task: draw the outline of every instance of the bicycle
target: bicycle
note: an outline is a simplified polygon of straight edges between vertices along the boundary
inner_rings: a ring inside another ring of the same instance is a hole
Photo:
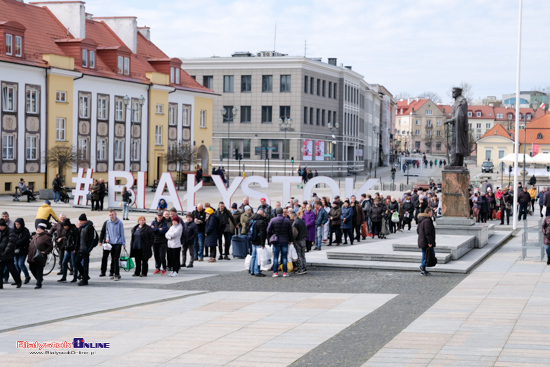
[[[53,242],[54,246],[52,251],[47,255],[44,267],[43,274],[45,276],[49,275],[55,268],[56,263],[57,259],[59,256],[59,249],[57,241],[57,235],[55,232],[52,237]]]

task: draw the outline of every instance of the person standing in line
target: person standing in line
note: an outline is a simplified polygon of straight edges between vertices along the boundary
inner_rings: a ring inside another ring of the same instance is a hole
[[[103,211],[103,208],[104,200],[106,192],[106,187],[103,178],[100,178],[99,181],[98,206],[97,210]]]
[[[194,221],[197,227],[197,235],[195,238],[194,248],[195,250],[195,260],[203,261],[204,253],[205,229],[206,213],[202,204],[200,202],[192,213]]]
[[[504,219],[506,215],[507,225],[509,225],[510,216],[513,203],[513,197],[514,196],[509,193],[507,188],[503,188],[505,189],[502,191],[501,201],[500,199],[501,221],[501,225],[504,225]],[[550,196],[549,199],[550,201]]]
[[[88,276],[89,264],[89,253],[91,250],[95,234],[95,230],[92,221],[88,221],[85,213],[82,213],[77,220],[79,220],[78,235],[79,241],[76,250],[76,267],[82,279],[78,284],[80,286],[84,286],[88,285],[89,275]]]
[[[216,248],[218,236],[217,232],[219,227],[220,219],[218,215],[214,211],[212,208],[208,207],[205,211],[206,212],[205,231],[205,249],[209,249],[210,258],[207,262],[216,262]]]
[[[334,200],[333,205],[328,214],[330,222],[329,244],[326,246],[332,246],[333,234],[335,234],[335,239],[336,246],[339,246],[341,242],[341,222],[342,224],[341,217],[342,213],[338,202]]]
[[[75,251],[79,240],[78,235],[78,230],[75,225],[71,223],[69,219],[65,219],[63,224],[65,231],[65,254],[62,260],[62,278],[57,281],[62,283],[66,282],[67,277],[68,263],[71,262],[73,270],[73,278],[71,284],[77,282],[78,272],[76,265],[76,255]]]
[[[13,231],[10,235],[10,241],[13,235],[14,239],[12,240],[15,241],[15,260],[14,258],[16,270],[20,273],[22,270],[25,276],[24,284],[28,284],[31,279],[29,273],[25,264],[25,260],[27,256],[31,237],[29,230],[26,228],[25,223],[23,218],[17,218],[15,221],[15,227]]]
[[[151,227],[153,234],[153,250],[155,261],[155,265],[156,269],[153,274],[158,274],[165,275],[167,267],[166,255],[167,251],[167,240],[165,235],[168,230],[167,222],[163,215],[163,211],[158,211],[156,218],[152,222],[150,227]]]
[[[361,232],[361,227],[363,222],[365,222],[364,212],[362,207],[358,201],[356,201],[356,197],[352,195],[350,205],[353,210],[353,223],[352,234],[354,235],[356,243],[360,243],[362,237]]]
[[[259,210],[254,214],[253,214],[246,224],[247,232],[247,237],[251,237],[253,233],[253,226],[255,226],[257,235],[255,238],[250,238],[252,249],[250,265],[250,274],[254,276],[261,277],[267,276],[261,272],[260,266],[257,253],[258,247],[265,248],[265,243],[267,236],[267,224],[264,211],[263,210]]]
[[[306,248],[306,240],[309,232],[306,225],[304,221],[298,217],[297,213],[291,211],[290,215],[290,219],[292,224],[292,228],[294,240],[294,246],[296,250],[298,256],[297,265],[297,275],[305,275],[307,271],[305,252]]]
[[[373,229],[373,233],[372,231],[373,239],[376,234],[380,239],[381,237],[382,223],[382,218],[384,214],[384,210],[380,204],[379,200],[375,200],[373,205],[371,208],[371,218]]]
[[[196,225],[193,221],[193,217],[191,213],[187,213],[185,219],[183,223],[183,227],[181,239],[182,247],[182,258],[181,267],[193,268],[194,256],[194,245],[198,230]],[[189,255],[189,263],[186,267],[187,259],[187,252]]]
[[[111,246],[111,262],[113,266],[114,275],[110,278],[117,281],[121,280],[120,273],[119,261],[122,248],[123,246],[125,248],[126,244],[124,232],[124,226],[121,221],[117,218],[116,213],[114,209],[110,209],[109,214],[109,219],[106,225],[106,231],[105,242]]]
[[[287,268],[288,245],[293,242],[293,235],[290,220],[287,218],[283,217],[283,208],[277,208],[276,213],[277,216],[270,221],[267,229],[267,233],[270,243],[272,238],[277,240],[272,242],[273,248],[273,277],[278,277],[278,264],[279,254],[282,253],[283,277],[288,277]]]
[[[328,217],[328,213],[324,209],[320,201],[316,201],[314,205],[315,209],[316,216],[315,221],[315,246],[314,250],[321,250],[323,239],[323,232],[326,225],[327,227]]]
[[[398,225],[398,223],[393,221],[392,217],[394,213],[399,213],[399,205],[395,197],[392,197],[390,202],[388,206],[389,216],[389,232],[392,233],[396,233],[396,228]]]
[[[43,276],[43,271],[46,257],[53,249],[52,238],[47,231],[47,227],[44,223],[40,223],[37,228],[37,233],[32,238],[30,243],[27,261],[30,269],[37,282],[35,288],[36,289],[42,288]],[[42,252],[42,259],[35,258],[36,251]]]
[[[220,219],[221,223],[220,227],[224,229],[218,233],[218,248],[220,252],[218,260],[230,260],[229,256],[229,252],[231,241],[232,234],[230,230],[231,229],[230,224],[231,222],[235,227],[235,220],[233,216],[229,210],[225,206],[224,202],[220,202],[216,214]],[[225,246],[225,254],[223,257],[223,250]]]
[[[247,248],[247,252],[252,255],[252,243],[247,235],[248,231],[247,224],[248,222],[251,218],[253,216],[252,209],[249,205],[245,205],[243,209],[243,213],[241,214],[240,219],[241,235],[243,235],[244,236]]]
[[[56,175],[52,183],[53,190],[54,196],[54,203],[58,203],[60,200],[60,193],[62,185],[61,179],[58,173]]]
[[[97,179],[93,179],[93,183],[90,188],[92,196],[91,209],[93,211],[98,211],[99,209],[99,189],[100,191],[99,183]]]
[[[154,237],[151,227],[146,224],[146,220],[144,216],[140,216],[138,219],[138,224],[132,228],[131,232],[130,257],[135,257],[135,270],[132,276],[137,277],[147,277],[148,269],[148,261],[152,256],[152,249]]]
[[[123,209],[123,220],[129,220],[129,208],[131,204],[131,195],[126,186],[124,186],[121,193],[122,197]]]
[[[539,192],[536,197],[537,200],[538,198],[539,210],[540,216],[542,219],[543,215],[542,211],[544,204],[544,196],[546,192],[547,188],[545,187],[543,187]]]
[[[353,245],[353,232],[352,234],[353,228],[353,209],[350,205],[350,201],[346,199],[341,209],[341,228],[343,233],[344,239],[343,244],[348,244],[348,237],[351,245]]]
[[[173,265],[172,254],[173,252],[168,249],[168,246],[167,249],[167,271],[170,275],[173,271]],[[163,217],[164,217],[166,221],[167,231],[171,229],[172,223],[172,217],[173,217],[167,209],[163,213]],[[167,240],[166,237],[165,235],[165,239]],[[178,259],[179,261],[179,256]]]
[[[14,280],[15,285],[20,288],[22,284],[20,273],[16,269],[14,260],[16,245],[15,237],[12,235],[12,231],[7,225],[4,219],[0,219],[0,274],[3,274],[5,268],[11,274]],[[0,289],[3,289],[3,282],[0,282]]]
[[[426,265],[427,251],[433,251],[436,246],[436,233],[435,228],[433,224],[432,217],[432,208],[426,208],[424,213],[420,213],[418,216],[418,225],[417,229],[418,239],[418,246],[422,251],[422,257],[421,264],[419,268],[422,275],[431,275],[431,273],[426,270]]]
[[[305,240],[305,249],[307,253],[311,250],[312,246],[316,239],[316,229],[315,225],[316,219],[316,213],[312,209],[311,204],[307,204],[301,218],[305,224],[307,228],[307,236]],[[297,218],[300,218],[299,213]]]
[[[169,276],[173,277],[177,277],[179,272],[180,266],[180,260],[179,256],[181,249],[181,237],[183,229],[181,222],[181,219],[177,216],[172,216],[172,225],[165,235],[168,241],[167,245],[169,253],[171,253],[170,257],[172,261],[172,272]]]

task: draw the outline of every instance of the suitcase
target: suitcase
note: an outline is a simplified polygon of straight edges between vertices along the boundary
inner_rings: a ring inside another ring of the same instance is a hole
[[[247,254],[246,238],[243,234],[243,236],[238,235],[234,235],[231,240],[232,254],[234,258],[242,258],[242,259],[246,258]]]

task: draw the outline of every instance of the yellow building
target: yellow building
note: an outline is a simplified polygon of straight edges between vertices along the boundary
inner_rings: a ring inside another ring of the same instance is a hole
[[[485,161],[492,161],[495,167],[495,173],[498,168],[500,163],[499,159],[509,154],[514,152],[514,141],[511,136],[500,124],[496,124],[483,135],[480,139],[476,141],[477,147],[477,165],[480,166]]]

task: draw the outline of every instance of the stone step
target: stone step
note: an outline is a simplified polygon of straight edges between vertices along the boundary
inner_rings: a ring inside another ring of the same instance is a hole
[[[437,243],[436,248],[436,253],[450,253],[452,260],[457,260],[473,249],[475,246],[476,240],[475,236],[461,236],[437,235],[436,238]],[[399,239],[399,242],[395,242],[391,245],[394,251],[407,252],[414,252],[421,253],[421,249],[417,245],[417,237],[407,237]]]
[[[403,252],[395,251],[388,253],[358,252],[351,252],[347,251],[345,252],[331,251],[327,253],[327,258],[331,260],[372,261],[394,262],[415,263],[420,263],[422,255],[420,251],[419,253],[405,251]],[[450,261],[452,257],[450,253],[438,253],[436,248],[436,258],[438,259],[438,263],[444,264]]]

